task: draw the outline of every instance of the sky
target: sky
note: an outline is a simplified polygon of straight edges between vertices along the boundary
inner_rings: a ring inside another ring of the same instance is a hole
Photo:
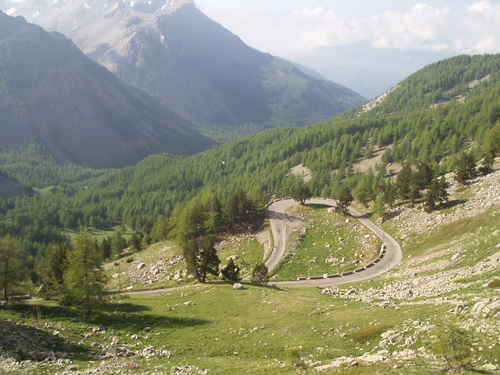
[[[198,7],[211,17],[238,35],[247,43],[261,50],[280,56],[287,57],[305,53],[319,47],[333,47],[354,45],[360,43],[369,43],[373,48],[406,50],[418,50],[460,53],[493,53],[500,52],[500,0],[339,0],[196,0]]]

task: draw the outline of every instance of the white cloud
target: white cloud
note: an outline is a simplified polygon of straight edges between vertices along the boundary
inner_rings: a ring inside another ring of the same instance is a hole
[[[483,13],[491,9],[491,4],[488,2],[490,1],[478,1],[478,2],[471,4],[468,8],[468,10],[472,12]]]
[[[256,13],[239,16],[233,13],[220,14],[216,18],[241,36],[249,43],[261,49],[277,54],[288,55],[322,46],[337,46],[363,42],[368,43],[377,48],[395,48],[405,50],[418,49],[423,50],[464,52],[471,53],[500,52],[500,3],[490,0],[472,0],[468,5],[458,4],[452,1],[446,6],[433,6],[431,0],[420,2],[405,10],[391,10],[368,16],[347,16],[328,6],[296,9],[285,14]]]
[[[304,9],[292,13],[292,17],[307,19],[306,23],[310,24],[310,29],[302,33],[300,40],[301,44],[300,48],[313,48],[319,46],[349,44],[359,42],[369,42],[377,48],[389,48],[410,49],[414,48],[443,49],[447,42],[439,38],[447,27],[446,20],[450,18],[451,12],[449,8],[437,8],[425,3],[418,3],[406,12],[388,11],[371,17],[348,18],[340,16],[330,9],[316,9],[312,10]]]

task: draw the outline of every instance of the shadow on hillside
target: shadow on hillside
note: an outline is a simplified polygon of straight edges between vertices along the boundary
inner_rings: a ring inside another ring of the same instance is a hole
[[[402,211],[402,210],[399,209],[391,211],[387,212],[386,211],[385,218],[386,221],[391,220],[397,217],[399,217]]]
[[[270,211],[269,214],[269,218],[275,220],[286,220],[292,222],[301,222],[304,221],[300,218],[294,216],[290,216],[286,214],[277,212],[275,211]]]
[[[109,303],[105,305],[104,305],[102,309],[103,312],[112,313],[139,313],[148,311],[152,310],[149,307],[142,305],[133,304],[129,303]]]
[[[73,344],[62,337],[34,327],[25,325],[20,325],[13,322],[0,320],[0,348],[3,355],[14,358],[19,361],[31,360],[34,361],[42,361],[48,359],[54,359],[54,352],[57,352],[58,358],[81,359],[88,359],[90,356],[88,349],[82,346]]]
[[[359,216],[353,215],[348,215],[351,217],[358,219],[368,219],[368,220],[372,218],[375,215],[371,212],[368,212]]]
[[[262,285],[249,282],[241,281],[242,282],[238,282],[244,286],[249,287],[250,287],[266,289],[271,289],[276,291],[285,292],[286,290],[281,288],[276,285],[273,285],[271,281],[270,283],[266,285]],[[232,282],[220,280],[218,281],[208,281],[203,284],[210,285],[226,285],[230,286],[234,284],[233,282]]]
[[[466,200],[460,199],[462,200],[452,200],[440,205],[438,208],[438,210],[443,210],[455,207],[456,206],[465,204],[468,201]]]
[[[319,204],[307,204],[306,206],[310,208],[319,210],[320,209],[324,209],[333,208],[333,207],[329,205]]]
[[[89,317],[85,317],[82,313],[74,309],[60,306],[32,305],[21,305],[10,309],[21,313],[29,318],[37,319],[70,320],[76,322],[80,322],[119,330],[123,329],[128,330],[142,331],[145,327],[158,328],[177,328],[190,327],[208,324],[210,321],[198,319],[170,317],[161,315],[149,314],[138,314],[138,313],[150,311],[150,308],[146,306],[130,304],[108,304],[100,310],[92,313]]]
[[[242,282],[242,285],[246,286],[250,286],[256,288],[272,290],[282,292],[286,292],[286,290],[276,285],[272,284],[272,282],[268,282],[270,283],[266,285],[260,285],[248,282]]]

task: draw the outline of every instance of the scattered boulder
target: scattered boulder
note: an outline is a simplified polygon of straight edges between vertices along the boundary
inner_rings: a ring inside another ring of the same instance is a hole
[[[233,289],[236,290],[243,290],[244,288],[244,286],[240,283],[237,283],[233,284]]]
[[[186,366],[178,366],[171,369],[171,374],[174,375],[207,375],[209,370],[205,370],[195,366],[188,365]]]
[[[483,300],[478,302],[473,306],[471,310],[471,314],[476,317],[495,317],[500,311],[500,298],[498,298],[493,300],[489,299]]]

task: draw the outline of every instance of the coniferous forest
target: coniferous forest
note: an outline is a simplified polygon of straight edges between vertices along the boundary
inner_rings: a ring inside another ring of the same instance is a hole
[[[344,3],[286,13],[302,32],[302,39],[284,35],[296,49],[331,66],[314,71],[307,66],[261,52],[246,44],[247,32],[235,34],[208,17],[192,0],[83,1],[0,0],[0,297],[0,374],[31,375],[104,374],[145,375],[400,374],[492,374],[500,371],[498,275],[500,260],[500,54],[461,55],[424,66],[457,52],[498,48],[500,44],[488,30],[500,6],[480,0],[460,9],[470,17],[463,29],[479,29],[478,38],[448,40],[457,27],[442,20],[459,14],[457,10],[424,3],[378,13],[366,6],[375,18],[357,18],[335,26],[335,42],[323,22],[342,17]],[[370,101],[325,76],[332,69],[344,79],[386,81],[379,96]],[[339,45],[343,33],[365,34],[375,26],[373,39]],[[274,26],[289,27],[274,20],[286,2],[277,2],[269,10]],[[433,26],[439,16],[439,29],[412,29],[421,24]],[[371,61],[379,76],[359,68]],[[263,34],[270,44],[280,40],[279,29],[276,35]],[[255,4],[245,4],[245,25]],[[417,46],[399,49],[413,39]],[[402,26],[405,32],[389,38]]]
[[[277,195],[287,196],[293,181],[288,175],[293,166],[303,164],[312,170],[314,178],[308,185],[312,195],[335,198],[345,186],[361,201],[376,201],[378,188],[388,181],[386,172],[357,173],[352,167],[357,161],[373,156],[374,151],[384,147],[388,148],[383,157],[384,164],[396,163],[417,166],[420,162],[430,165],[438,176],[453,170],[456,160],[462,152],[470,150],[476,160],[480,160],[489,153],[498,152],[500,128],[500,85],[492,78],[470,93],[464,102],[455,100],[415,111],[412,104],[399,107],[400,111],[381,115],[376,110],[356,115],[350,114],[313,127],[301,129],[276,129],[224,145],[216,149],[192,156],[154,155],[134,166],[115,171],[100,171],[68,166],[59,167],[43,158],[39,168],[30,168],[35,153],[25,154],[14,163],[11,154],[4,153],[1,159],[11,175],[26,183],[42,187],[47,186],[49,180],[57,183],[50,192],[2,200],[0,204],[0,232],[24,239],[23,246],[32,257],[40,254],[49,243],[65,241],[61,231],[65,229],[77,230],[88,227],[105,229],[117,226],[125,226],[142,233],[148,233],[160,217],[171,217],[178,206],[182,206],[202,192],[213,192],[224,205],[235,195],[242,190],[263,201]],[[472,79],[496,70],[497,56],[470,58],[461,57],[437,64],[425,69],[401,85],[418,93],[424,82],[435,82],[434,77],[449,65],[458,69]],[[451,83],[444,79],[441,88],[450,87]],[[429,87],[430,92],[435,92],[438,87]],[[386,101],[391,103],[393,93]],[[404,193],[401,199],[409,198]]]

